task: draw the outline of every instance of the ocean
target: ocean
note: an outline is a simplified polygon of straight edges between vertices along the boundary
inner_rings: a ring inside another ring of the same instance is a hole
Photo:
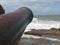
[[[32,21],[27,27],[25,30],[25,32],[30,31],[32,30],[30,29],[45,29],[56,28],[60,28],[60,15],[38,15],[34,16],[34,17]],[[23,37],[30,38],[42,38],[53,41],[57,41],[60,42],[60,40],[58,39],[46,37],[41,37],[30,35],[23,34],[22,39]]]
[[[34,17],[32,21],[27,27],[25,31],[29,31],[31,29],[45,29],[56,28],[60,28],[60,15],[44,15],[38,16],[39,15],[35,16]]]

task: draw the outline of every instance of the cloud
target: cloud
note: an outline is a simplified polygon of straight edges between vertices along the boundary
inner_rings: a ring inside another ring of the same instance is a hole
[[[37,0],[40,2],[49,3],[53,3],[59,1],[60,1],[60,0],[39,0],[41,1]]]
[[[12,4],[18,3],[22,3],[31,2],[35,2],[46,3],[52,3],[60,1],[60,0],[0,0],[0,3],[5,4],[10,4],[14,3]]]
[[[60,0],[0,0],[0,4],[2,4],[4,8],[6,9],[6,12],[10,12],[16,10],[17,8],[19,8],[19,7],[29,7],[34,12],[34,14],[48,14],[49,13],[55,12],[56,13],[55,11],[57,11],[58,12],[59,10],[56,10],[57,9],[57,7],[52,7],[55,6],[54,4],[57,4],[57,2],[60,2]],[[59,8],[59,5],[58,5]],[[59,3],[60,4],[60,3]],[[55,11],[54,11],[55,10]]]
[[[0,4],[6,4],[6,0],[0,0]]]
[[[52,8],[51,7],[47,7],[45,8],[40,12],[45,12],[43,13],[49,12]]]

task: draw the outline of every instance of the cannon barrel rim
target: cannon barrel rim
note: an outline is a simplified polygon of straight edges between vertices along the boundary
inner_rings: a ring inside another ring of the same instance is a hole
[[[31,22],[33,18],[33,12],[31,11],[31,9],[28,8],[28,7],[21,7],[21,8],[19,8],[16,10],[16,12],[21,12],[22,11],[23,12],[23,11],[27,11],[29,13],[29,22]],[[22,11],[22,10],[24,10]]]

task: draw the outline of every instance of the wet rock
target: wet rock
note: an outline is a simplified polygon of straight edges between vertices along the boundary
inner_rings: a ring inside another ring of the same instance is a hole
[[[47,37],[56,38],[60,39],[60,30],[59,32],[60,29],[54,28],[50,28],[52,29],[38,29],[40,30],[33,29],[30,31],[23,33],[26,34],[38,36],[43,36]]]
[[[57,29],[60,31],[60,28]]]
[[[52,28],[49,30],[57,30],[57,28]]]

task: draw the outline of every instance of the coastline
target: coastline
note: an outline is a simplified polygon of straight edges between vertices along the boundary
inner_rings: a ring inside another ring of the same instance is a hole
[[[19,43],[19,45],[60,45],[60,42],[56,42],[48,40],[43,39],[39,39],[27,38],[22,38]]]
[[[47,37],[60,39],[60,28],[56,29],[58,28],[52,28],[50,29],[41,29],[35,30],[37,29],[31,29],[31,31],[28,31],[23,34],[27,34],[30,35],[41,36],[39,37],[43,36],[41,37]]]
[[[53,28],[49,29],[41,29],[35,30],[37,29],[31,29],[31,31],[24,32],[24,34],[31,35],[35,36],[33,35],[38,36],[40,36],[40,38],[34,38],[30,37],[30,38],[25,37],[21,38],[20,43],[19,41],[19,45],[60,45],[60,35],[59,37],[60,33],[60,28],[56,29],[58,28]],[[47,38],[45,37],[49,37],[49,39]],[[54,41],[51,41],[53,40],[54,38]],[[48,40],[51,39],[52,39],[52,40]]]

